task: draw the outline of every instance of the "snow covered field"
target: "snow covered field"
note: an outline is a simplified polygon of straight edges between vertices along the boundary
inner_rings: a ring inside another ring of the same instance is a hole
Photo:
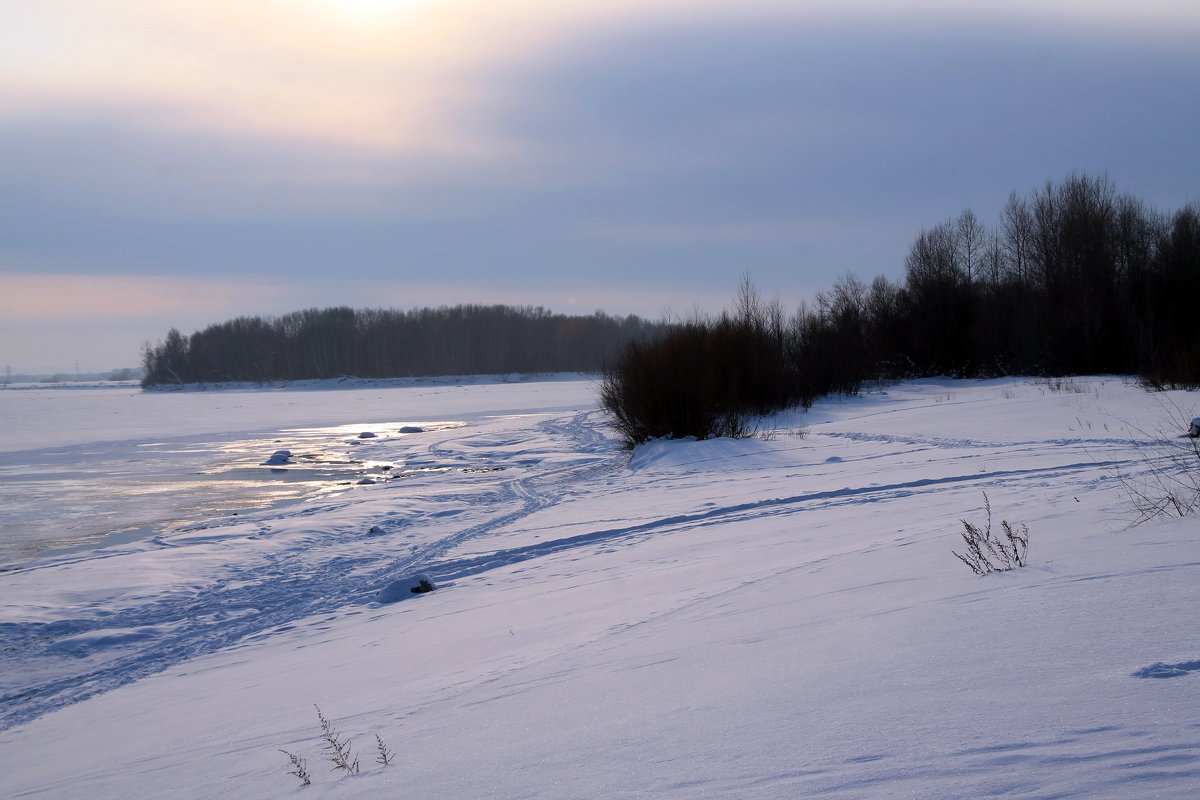
[[[76,797],[811,798],[1195,798],[1200,794],[1200,521],[1195,517],[1125,529],[1132,512],[1113,470],[1136,478],[1145,468],[1128,429],[1165,426],[1162,399],[1112,377],[1057,384],[1022,380],[911,382],[774,419],[772,435],[750,440],[651,442],[630,455],[617,449],[586,381],[459,387],[452,394],[419,387],[382,390],[394,413],[346,410],[346,395],[330,390],[325,420],[295,420],[261,411],[176,421],[176,435],[258,431],[270,454],[285,427],[423,421],[421,434],[379,427],[363,447],[400,477],[327,496],[0,573],[0,797]],[[954,557],[962,517],[982,525],[985,490],[995,516],[1030,528],[1030,567],[977,578]],[[353,746],[362,770],[343,776],[322,759],[315,704]],[[438,590],[384,604],[376,600],[381,587],[419,572],[430,575]],[[306,759],[313,785],[302,787],[281,748]],[[1169,393],[1190,418],[1200,410],[1196,394]],[[392,765],[375,764],[375,733],[395,752]],[[258,409],[267,392],[221,394]]]

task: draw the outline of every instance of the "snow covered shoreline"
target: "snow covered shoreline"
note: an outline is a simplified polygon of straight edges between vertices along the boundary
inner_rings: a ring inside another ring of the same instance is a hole
[[[628,457],[576,384],[541,384],[536,410],[528,397],[504,400],[502,386],[454,401],[429,393],[407,418],[462,417],[466,426],[374,442],[396,460],[430,467],[402,481],[0,575],[0,795],[21,797],[292,796],[301,789],[279,748],[306,757],[314,780],[303,796],[375,798],[417,787],[423,795],[470,797],[1193,797],[1200,786],[1200,677],[1196,605],[1200,552],[1196,518],[1124,529],[1131,512],[1114,472],[1137,476],[1141,461],[1126,426],[1154,428],[1161,399],[1113,378],[1090,378],[1061,391],[1035,381],[918,381],[777,418],[774,434],[757,440],[650,443]],[[999,518],[1030,526],[1030,567],[977,578],[952,556],[963,518],[981,522],[984,490]],[[360,774],[338,777],[321,761],[315,703],[364,755]],[[382,605],[376,593],[392,581],[422,571],[438,589]],[[390,766],[372,764],[373,731],[399,755]],[[1195,404],[1195,394],[1171,393],[1180,404]]]

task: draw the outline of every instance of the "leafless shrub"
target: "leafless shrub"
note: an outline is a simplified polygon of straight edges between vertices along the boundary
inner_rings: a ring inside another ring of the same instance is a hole
[[[306,786],[311,784],[311,777],[307,770],[305,759],[286,750],[280,749],[279,751],[289,758],[292,768],[288,773],[295,776]]]
[[[351,740],[342,736],[324,716],[319,707],[315,705],[322,732],[321,737],[323,741],[322,748],[326,759],[333,763],[332,771],[341,770],[348,774],[353,774],[359,771],[359,759],[353,755],[351,748]]]
[[[1019,532],[1006,520],[1002,520],[1003,535],[994,534],[992,530],[992,515],[989,497],[984,493],[987,522],[983,529],[965,519],[961,520],[965,530],[961,532],[967,551],[965,555],[952,550],[954,555],[962,561],[977,575],[984,575],[993,572],[1009,571],[1026,565],[1029,537],[1027,525],[1021,524]]]
[[[375,732],[374,736],[377,743],[377,753],[376,762],[384,766],[388,766],[394,759],[394,754],[386,745],[379,735]]]
[[[1051,376],[1043,378],[1035,379],[1032,383],[1035,385],[1039,385],[1055,393],[1068,393],[1083,394],[1089,391],[1087,384],[1077,382],[1072,376]]]
[[[1130,430],[1136,437],[1132,443],[1143,469],[1137,474],[1123,473],[1116,467],[1114,472],[1136,513],[1131,527],[1163,516],[1181,518],[1200,511],[1200,439],[1190,435],[1195,421],[1169,398],[1164,403],[1165,418],[1153,433],[1130,424]]]
[[[674,324],[654,338],[632,340],[606,363],[599,389],[600,403],[628,449],[653,438],[746,438],[757,434],[757,418],[802,404],[803,397],[796,384],[796,371],[789,362],[782,308],[777,302],[764,303],[747,280],[743,279],[736,309],[713,318],[699,313],[691,320]]]
[[[788,430],[788,435],[797,439],[803,439],[807,438],[811,431],[810,425],[801,425]]]
[[[352,752],[350,739],[343,736],[324,715],[320,708],[314,704],[320,725],[323,757],[334,765],[331,771],[341,771],[347,774],[359,773],[360,768],[359,760]],[[311,784],[312,778],[304,758],[286,750],[278,750],[289,758],[292,769],[287,773],[297,777],[306,786]],[[395,760],[395,754],[386,744],[378,733],[373,733],[377,746],[376,763],[386,767]]]

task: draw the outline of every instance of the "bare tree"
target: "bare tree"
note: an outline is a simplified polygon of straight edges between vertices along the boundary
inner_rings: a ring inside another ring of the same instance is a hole
[[[1008,276],[1020,286],[1024,286],[1028,283],[1030,267],[1034,249],[1034,219],[1027,203],[1014,192],[1010,194],[1002,212],[1002,241]]]
[[[983,250],[988,236],[987,231],[970,208],[963,210],[954,225],[954,240],[957,265],[968,285],[975,283],[978,279]]]
[[[955,236],[952,223],[946,222],[929,229],[921,231],[911,247],[905,263],[906,280],[911,286],[920,287],[935,284],[953,284],[957,279]]]

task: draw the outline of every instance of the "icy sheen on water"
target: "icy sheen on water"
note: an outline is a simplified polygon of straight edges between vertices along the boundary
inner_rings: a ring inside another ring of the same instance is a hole
[[[369,450],[376,438],[360,437],[364,431],[402,435],[400,430],[422,431],[410,421],[374,422],[396,412],[396,392],[385,389],[298,390],[146,393],[129,384],[7,387],[0,394],[0,568],[33,558],[129,541],[211,520],[345,488],[368,474],[387,475],[392,465],[372,462]],[[285,464],[270,463],[273,452],[286,448],[295,454]]]

